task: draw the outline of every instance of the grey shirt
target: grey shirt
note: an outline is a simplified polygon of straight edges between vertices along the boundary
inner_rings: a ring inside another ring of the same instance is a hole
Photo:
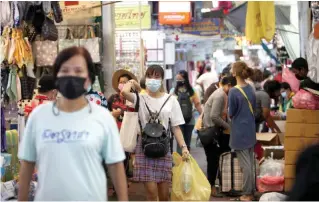
[[[256,110],[255,115],[257,122],[264,121],[263,114],[263,113],[262,109],[265,108],[270,109],[271,105],[271,100],[269,95],[263,90],[257,90],[256,93]]]
[[[230,128],[229,124],[225,121],[222,118],[226,103],[226,101],[225,97],[227,96],[223,89],[221,88],[220,88],[216,90],[210,96],[205,104],[204,109],[203,123],[204,127],[213,127],[211,126],[223,127],[224,129],[228,129]]]

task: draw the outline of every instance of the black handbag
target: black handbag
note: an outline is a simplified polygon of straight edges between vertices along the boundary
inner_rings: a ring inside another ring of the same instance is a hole
[[[63,16],[62,11],[60,6],[59,1],[52,1],[51,4],[51,9],[52,7],[55,22],[59,23],[63,21]]]
[[[203,123],[204,119],[204,114],[203,117],[202,126],[200,130],[198,130],[198,136],[201,142],[204,147],[213,143],[214,144],[215,144],[219,147],[218,139],[222,132],[221,128],[219,127],[214,126],[205,128]]]
[[[54,21],[47,17],[46,18],[43,24],[42,29],[42,36],[44,39],[45,40],[55,41],[58,40],[58,31],[56,25],[55,26]]]

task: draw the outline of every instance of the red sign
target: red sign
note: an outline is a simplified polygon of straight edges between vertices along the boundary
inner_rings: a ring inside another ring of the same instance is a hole
[[[79,2],[77,1],[65,1],[64,5],[65,3],[65,6],[72,6],[79,5]]]

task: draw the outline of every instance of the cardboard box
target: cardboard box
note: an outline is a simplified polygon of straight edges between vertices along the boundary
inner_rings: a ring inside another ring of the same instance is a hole
[[[313,124],[295,123],[287,123],[286,126],[286,131],[285,136],[290,137],[304,137],[319,138],[319,124]]]
[[[285,178],[285,192],[289,192],[293,187],[295,179],[293,179]]]
[[[300,154],[300,151],[285,151],[284,160],[285,158],[285,165],[295,165],[298,158]]]
[[[285,133],[286,129],[286,121],[281,120],[279,121],[275,121],[276,125],[278,126],[282,133]]]
[[[275,146],[280,145],[280,141],[279,137],[277,133],[257,133],[256,136],[257,141],[263,145],[271,146]]]
[[[287,118],[286,122],[289,123],[303,123],[314,124],[318,124],[319,122],[319,110],[313,110],[289,109],[287,112]]]
[[[285,151],[301,151],[305,149],[307,147],[314,144],[318,143],[319,139],[319,138],[311,138],[293,137],[285,137]]]
[[[286,178],[295,178],[295,165],[285,165],[284,172],[285,179]]]

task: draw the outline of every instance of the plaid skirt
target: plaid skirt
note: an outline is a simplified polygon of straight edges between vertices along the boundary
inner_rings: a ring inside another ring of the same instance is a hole
[[[155,159],[149,158],[144,155],[142,147],[142,139],[139,135],[136,148],[135,155],[135,165],[133,169],[133,181],[138,182],[154,182],[158,183],[165,182],[171,183],[172,177],[172,156],[170,152],[164,157]]]

